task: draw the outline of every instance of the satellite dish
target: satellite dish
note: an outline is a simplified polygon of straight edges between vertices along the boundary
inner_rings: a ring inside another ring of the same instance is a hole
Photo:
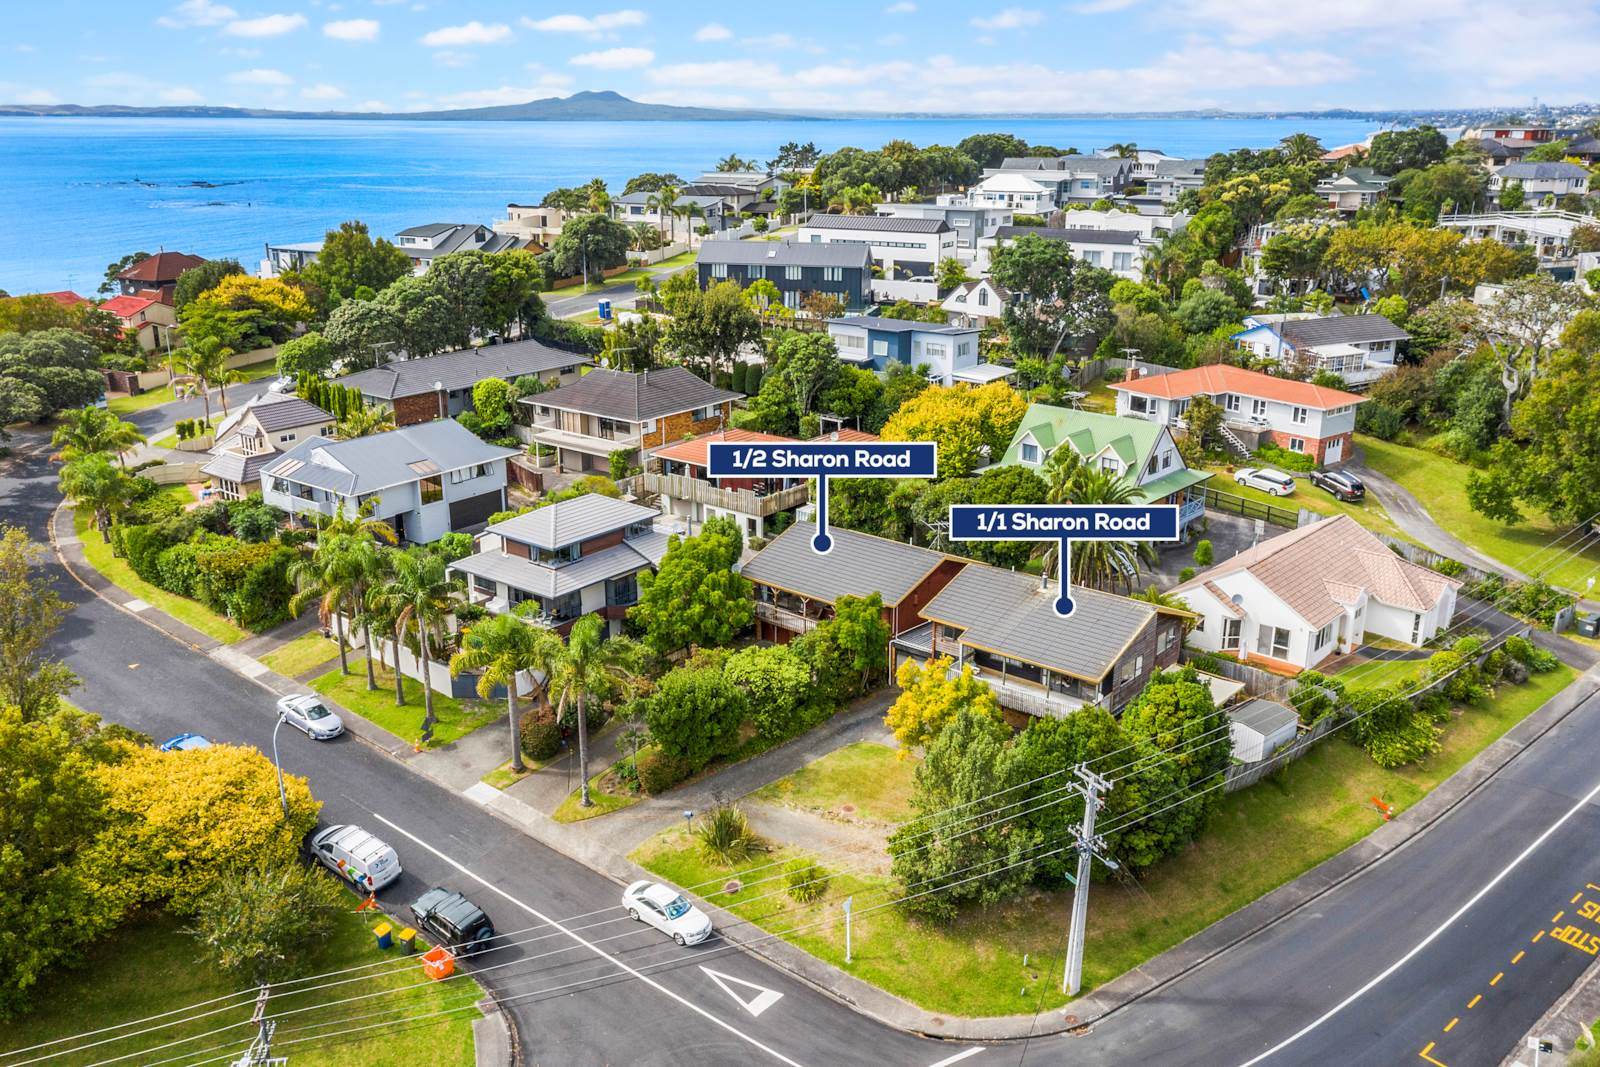
[[[1231,602],[1236,606],[1242,605],[1243,598],[1242,594],[1234,593],[1230,598]]]

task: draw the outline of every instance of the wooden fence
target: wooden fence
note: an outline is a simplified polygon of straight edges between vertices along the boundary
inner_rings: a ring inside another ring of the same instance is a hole
[[[1242,497],[1206,486],[1204,490],[1206,507],[1210,510],[1226,514],[1238,515],[1250,519],[1261,520],[1273,525],[1294,529],[1300,525],[1300,514],[1298,510],[1281,507]]]

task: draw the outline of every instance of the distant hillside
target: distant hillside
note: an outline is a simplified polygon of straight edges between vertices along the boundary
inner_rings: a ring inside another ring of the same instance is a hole
[[[447,121],[460,120],[499,121],[713,121],[809,119],[814,116],[773,111],[670,106],[637,102],[612,91],[585,91],[566,97],[551,97],[518,104],[438,111],[381,113],[328,111],[316,112],[204,106],[50,105],[0,105],[0,116],[75,117],[247,118]]]

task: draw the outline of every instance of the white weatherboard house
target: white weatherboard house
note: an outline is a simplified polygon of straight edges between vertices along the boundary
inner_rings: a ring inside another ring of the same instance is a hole
[[[1449,627],[1461,582],[1401,558],[1351,517],[1340,515],[1279,535],[1210,568],[1171,591],[1201,619],[1187,638],[1192,646],[1291,672],[1313,668],[1331,657],[1356,649],[1372,634],[1417,647]]]
[[[1347,315],[1343,314],[1319,315],[1292,313],[1250,315],[1243,320],[1244,330],[1232,335],[1237,344],[1260,357],[1288,367],[1300,363],[1312,372],[1323,371],[1337,374],[1352,388],[1366,385],[1395,370],[1398,345],[1411,335],[1380,314]]]

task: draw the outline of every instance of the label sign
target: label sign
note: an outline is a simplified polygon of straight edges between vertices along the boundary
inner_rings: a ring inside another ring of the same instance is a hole
[[[937,474],[937,445],[930,442],[846,442],[768,443],[713,441],[707,445],[707,476],[715,478],[816,478],[816,533],[811,544],[816,552],[824,555],[833,549],[827,518],[827,482],[829,477],[870,478],[931,478]]]
[[[1147,541],[1170,542],[1179,539],[1179,509],[1177,505],[986,505],[956,504],[949,511],[951,540],[1054,541],[1059,544],[1060,593],[1054,606],[1057,614],[1068,618],[1076,608],[1070,593],[1071,542],[1075,540]]]

